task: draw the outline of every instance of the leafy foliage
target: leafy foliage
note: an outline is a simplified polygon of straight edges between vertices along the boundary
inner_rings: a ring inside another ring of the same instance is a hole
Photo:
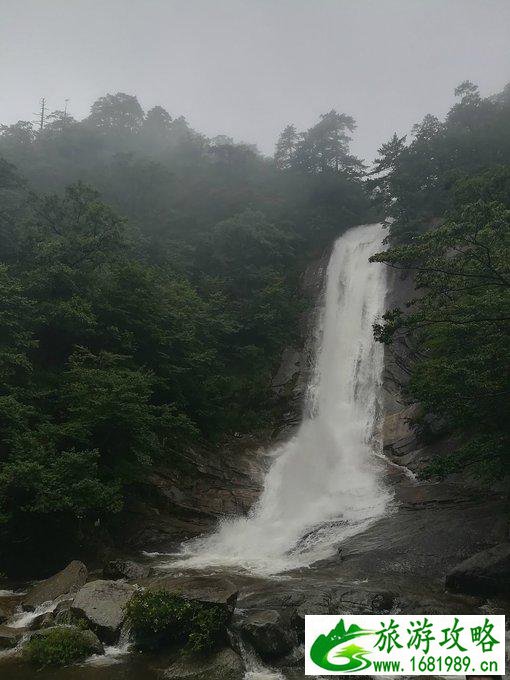
[[[0,370],[3,379],[0,391],[0,556],[7,566],[34,565],[34,555],[43,556],[38,543],[44,536],[45,550],[57,562],[101,532],[154,465],[179,465],[181,451],[193,445],[215,449],[228,434],[270,428],[280,408],[269,388],[284,347],[294,342],[304,301],[299,293],[299,280],[308,261],[345,228],[365,220],[370,209],[365,190],[346,159],[354,120],[331,111],[312,129],[314,165],[284,171],[247,144],[237,144],[224,135],[209,139],[191,129],[185,120],[156,106],[145,114],[135,96],[119,93],[103,96],[92,105],[90,116],[79,122],[62,110],[51,113],[41,131],[24,121],[0,128],[0,192],[7,210],[0,212],[0,230],[5,237],[0,245]]]
[[[220,605],[201,603],[184,599],[163,590],[139,592],[127,604],[127,615],[136,644],[143,649],[172,645],[185,645],[186,651],[199,654],[211,652],[225,641],[228,618],[225,609]]]
[[[454,207],[455,186],[459,182],[495,167],[510,164],[510,127],[508,123],[510,112],[510,99],[503,94],[482,99],[476,86],[466,80],[454,91],[458,101],[451,109],[444,122],[429,114],[413,128],[413,138],[408,144],[405,137],[400,138],[395,134],[390,141],[381,146],[369,183],[373,191],[375,201],[385,216],[393,218],[392,234],[400,240],[407,240],[424,231],[433,219]]]
[[[291,125],[286,126],[280,136],[276,146],[275,162],[280,169],[299,169],[309,173],[339,172],[341,170],[351,173],[359,173],[363,167],[362,163],[356,158],[349,154],[350,133],[354,131],[356,126],[354,119],[350,116],[332,110],[325,114],[321,115],[318,123],[306,131],[298,134],[295,127]]]
[[[456,455],[439,462],[431,472],[445,472],[472,463],[482,477],[495,477],[508,468],[510,444],[507,407],[510,390],[507,367],[510,360],[510,147],[505,146],[510,127],[501,115],[507,104],[498,98],[481,101],[476,87],[466,81],[455,92],[463,98],[450,112],[444,124],[429,118],[419,127],[415,141],[405,149],[403,140],[395,137],[382,149],[378,170],[387,172],[376,184],[376,200],[383,200],[396,219],[391,228],[391,248],[372,259],[413,273],[417,290],[416,298],[404,308],[387,311],[383,323],[375,327],[376,338],[388,344],[402,338],[411,345],[414,358],[410,371],[409,391],[428,411],[446,418],[451,428],[460,434],[464,444]],[[453,170],[448,163],[440,164],[440,156],[454,139],[456,144],[455,174],[465,176],[453,182]],[[437,216],[428,227],[416,235],[415,230],[428,216]],[[413,203],[419,185],[423,194],[419,206]],[[472,153],[484,140],[483,152],[476,158]],[[498,164],[506,155],[508,165]],[[482,173],[472,174],[481,167],[487,167]]]
[[[61,626],[51,629],[44,635],[32,637],[24,648],[24,655],[30,662],[39,667],[50,666],[56,667],[61,666],[65,666],[78,661],[82,661],[94,651],[90,643],[80,630],[74,628]]]

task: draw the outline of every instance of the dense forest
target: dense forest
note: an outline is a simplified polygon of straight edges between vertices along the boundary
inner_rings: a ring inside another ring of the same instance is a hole
[[[126,495],[152,465],[179,465],[180,452],[195,444],[210,449],[210,456],[225,437],[269,428],[279,418],[279,405],[269,387],[283,350],[298,335],[300,314],[310,302],[302,299],[299,282],[306,265],[348,227],[379,218],[389,218],[388,250],[373,258],[416,274],[417,296],[405,309],[390,310],[375,331],[382,343],[405,337],[411,349],[409,395],[460,437],[459,451],[433,471],[444,473],[470,460],[484,476],[497,475],[508,465],[509,435],[507,418],[510,298],[510,86],[499,95],[482,99],[476,87],[467,81],[456,88],[457,101],[443,122],[428,114],[408,138],[395,136],[382,147],[371,172],[348,150],[356,121],[332,110],[306,132],[287,125],[278,141],[274,158],[263,157],[256,149],[222,135],[209,139],[158,105],[145,113],[135,96],[119,93],[98,98],[86,119],[77,121],[65,111],[54,111],[37,125],[23,120],[0,129],[0,370],[0,541],[2,557],[31,553],[44,537],[71,546],[122,510]]]
[[[306,264],[347,227],[369,220],[373,211],[361,177],[362,164],[349,153],[350,134],[355,126],[353,118],[330,111],[305,133],[294,132],[287,145],[288,127],[278,145],[288,162],[263,157],[254,148],[222,136],[209,139],[191,129],[182,117],[174,118],[159,105],[145,113],[135,96],[119,93],[97,99],[85,121],[75,121],[66,111],[55,111],[35,125],[25,120],[0,129],[1,246],[0,292],[2,384],[0,398],[0,552],[5,560],[37,551],[41,537],[49,551],[64,543],[72,555],[72,546],[121,511],[127,495],[152,465],[179,465],[182,451],[191,446],[209,447],[211,453],[229,435],[267,429],[278,419],[279,406],[269,388],[283,350],[298,333],[300,313],[306,307],[298,283]]]
[[[457,451],[439,461],[430,472],[443,474],[469,466],[479,476],[486,479],[501,479],[509,469],[510,433],[508,416],[510,348],[510,84],[497,96],[482,99],[477,87],[467,80],[456,89],[457,101],[443,122],[428,114],[415,128],[410,142],[396,135],[382,146],[369,182],[375,199],[386,216],[391,217],[390,248],[373,259],[414,274],[416,283],[416,298],[409,301],[407,308],[387,311],[384,323],[376,327],[376,336],[390,345],[396,338],[408,345],[409,395],[424,406],[425,413],[434,414],[442,420],[440,432],[452,432],[460,438]]]

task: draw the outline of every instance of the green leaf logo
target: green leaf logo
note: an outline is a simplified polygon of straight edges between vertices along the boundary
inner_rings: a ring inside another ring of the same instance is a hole
[[[356,672],[364,670],[372,664],[366,657],[370,652],[356,644],[345,644],[353,639],[360,636],[373,634],[373,631],[363,629],[353,623],[346,631],[343,619],[340,620],[336,627],[330,631],[328,635],[319,635],[312,645],[310,651],[310,656],[314,663],[327,670],[346,672]],[[335,659],[331,659],[330,651],[339,646],[339,649],[332,655]],[[340,663],[335,663],[337,658]]]

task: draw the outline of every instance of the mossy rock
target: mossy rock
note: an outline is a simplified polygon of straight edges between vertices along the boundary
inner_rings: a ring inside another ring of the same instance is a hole
[[[83,630],[73,626],[56,626],[34,632],[25,647],[23,653],[25,658],[33,664],[39,667],[48,666],[63,666],[80,661],[93,654],[100,654],[104,652],[104,648],[95,634],[89,630]]]

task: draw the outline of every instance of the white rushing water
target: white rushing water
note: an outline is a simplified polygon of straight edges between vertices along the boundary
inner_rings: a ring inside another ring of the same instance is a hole
[[[215,533],[185,543],[179,560],[168,565],[193,568],[232,567],[267,576],[307,565],[334,554],[342,540],[361,531],[385,512],[390,496],[380,482],[380,445],[374,434],[379,406],[383,365],[383,347],[374,342],[372,324],[383,313],[386,285],[384,265],[368,263],[369,257],[382,249],[384,234],[381,225],[364,225],[349,230],[336,241],[328,266],[326,287],[320,324],[320,338],[306,412],[297,434],[274,453],[274,460],[266,476],[263,492],[248,517],[225,518]]]

